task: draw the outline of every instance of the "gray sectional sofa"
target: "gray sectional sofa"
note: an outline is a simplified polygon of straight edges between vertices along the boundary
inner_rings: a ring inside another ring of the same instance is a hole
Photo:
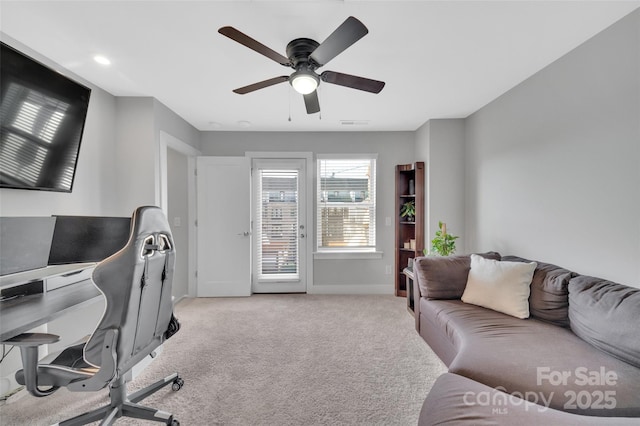
[[[473,258],[477,265],[479,260],[499,271],[506,266],[527,266],[531,271],[525,302],[528,306],[527,317],[523,319],[460,300],[469,298],[465,291],[471,276],[472,256],[428,257],[417,258],[414,263],[414,308],[417,331],[448,367],[449,372],[438,379],[424,402],[419,425],[465,424],[482,425],[509,425],[640,424],[640,290],[594,277],[584,276],[551,264],[531,261],[513,256],[502,257],[493,251]],[[489,305],[507,293],[503,288],[489,298]]]

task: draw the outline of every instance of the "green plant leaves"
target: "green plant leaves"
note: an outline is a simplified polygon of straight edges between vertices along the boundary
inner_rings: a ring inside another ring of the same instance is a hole
[[[432,246],[431,251],[442,256],[448,256],[454,254],[456,249],[455,242],[459,237],[445,232],[443,234],[443,224],[440,220],[438,223],[439,229],[435,234],[435,238],[433,238],[431,242]]]
[[[415,200],[410,200],[412,201],[406,202],[401,206],[401,208],[400,213],[401,217],[406,217],[411,218],[415,217]]]

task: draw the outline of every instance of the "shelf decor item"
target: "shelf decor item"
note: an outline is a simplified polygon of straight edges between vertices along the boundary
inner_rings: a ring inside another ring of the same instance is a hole
[[[447,233],[446,223],[439,221],[439,230],[435,232],[435,236],[431,242],[432,246],[431,248],[432,252],[441,256],[448,256],[454,254],[456,249],[455,240],[460,237]]]
[[[413,222],[416,214],[415,204],[415,200],[411,200],[411,201],[406,202],[402,205],[400,213],[400,216],[404,218],[409,222]]]

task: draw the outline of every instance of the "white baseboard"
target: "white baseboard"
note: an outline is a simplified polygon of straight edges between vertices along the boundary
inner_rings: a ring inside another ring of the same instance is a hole
[[[336,284],[334,285],[313,285],[309,287],[307,293],[310,294],[345,294],[343,295],[352,294],[365,294],[388,295],[394,295],[394,289],[392,285],[378,284],[365,284],[361,285],[353,284]]]

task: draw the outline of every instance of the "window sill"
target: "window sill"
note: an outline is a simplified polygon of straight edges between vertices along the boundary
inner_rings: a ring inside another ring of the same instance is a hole
[[[381,259],[383,256],[383,252],[379,251],[370,252],[357,252],[352,251],[348,252],[313,252],[314,259],[326,260],[331,259]]]
[[[291,278],[287,278],[286,276],[280,277],[274,277],[264,278],[259,278],[258,277],[257,282],[261,284],[285,283],[299,283],[300,281],[299,277],[296,276]]]

